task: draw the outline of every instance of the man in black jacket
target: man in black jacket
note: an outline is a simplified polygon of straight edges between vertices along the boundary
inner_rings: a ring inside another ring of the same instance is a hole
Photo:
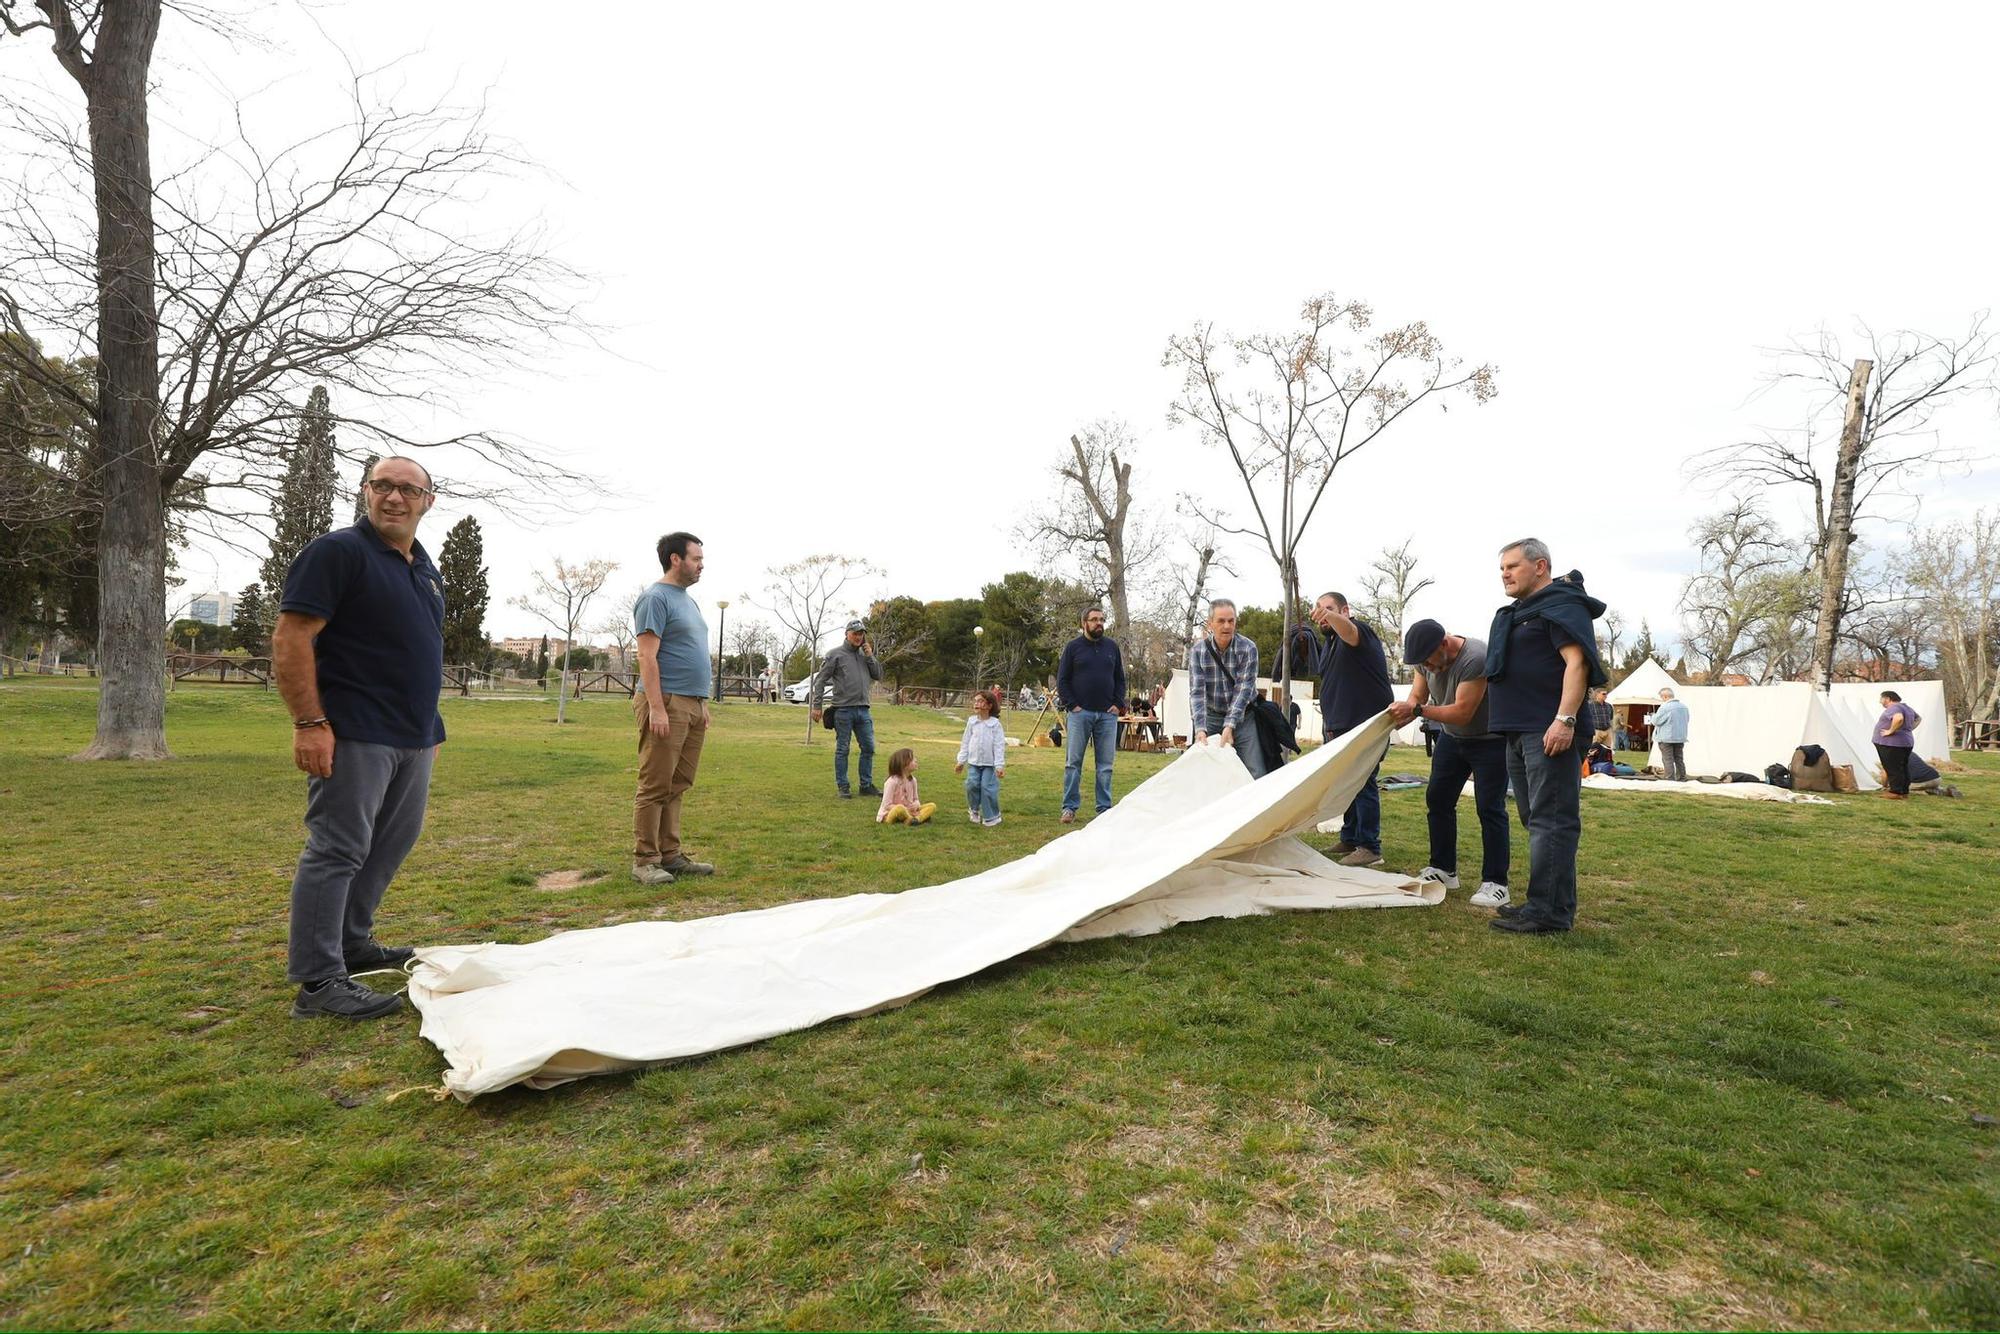
[[[1383,646],[1373,628],[1355,615],[1342,593],[1330,592],[1320,595],[1297,639],[1300,662],[1319,674],[1323,740],[1330,741],[1386,710],[1394,698]],[[1373,866],[1381,865],[1379,763],[1344,815],[1340,840],[1331,851],[1344,865]]]
[[[1105,634],[1105,612],[1093,605],[1081,617],[1082,633],[1064,647],[1056,680],[1060,706],[1067,715],[1066,756],[1061,823],[1074,823],[1081,799],[1081,770],[1086,742],[1095,747],[1095,810],[1101,814],[1112,806],[1111,782],[1126,683],[1120,646]]]

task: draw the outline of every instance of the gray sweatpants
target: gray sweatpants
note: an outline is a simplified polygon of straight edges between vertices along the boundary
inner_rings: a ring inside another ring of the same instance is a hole
[[[348,975],[343,952],[370,939],[375,912],[387,887],[420,834],[425,813],[434,748],[405,749],[365,742],[337,740],[331,778],[308,777],[307,839],[292,886],[288,977],[301,983]]]

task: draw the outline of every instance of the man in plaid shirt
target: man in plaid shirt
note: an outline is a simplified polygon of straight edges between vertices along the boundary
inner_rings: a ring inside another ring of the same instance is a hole
[[[1191,724],[1194,730],[1193,743],[1200,746],[1211,730],[1218,731],[1224,745],[1233,747],[1253,778],[1261,777],[1270,769],[1254,726],[1245,726],[1245,712],[1254,698],[1258,667],[1257,644],[1236,632],[1237,610],[1232,600],[1218,599],[1212,602],[1206,637],[1192,649],[1189,660]]]

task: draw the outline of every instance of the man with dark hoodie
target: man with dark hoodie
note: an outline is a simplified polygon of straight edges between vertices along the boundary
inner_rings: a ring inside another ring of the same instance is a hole
[[[1094,810],[1101,815],[1110,808],[1113,768],[1126,682],[1120,646],[1105,635],[1105,614],[1101,607],[1090,606],[1081,617],[1081,633],[1063,649],[1056,679],[1060,705],[1067,716],[1065,772],[1060,822],[1074,823],[1081,801],[1081,775],[1085,745],[1094,747],[1095,769]]]
[[[1491,924],[1495,929],[1528,934],[1562,932],[1572,928],[1576,905],[1576,863],[1581,831],[1580,802],[1581,757],[1591,735],[1577,726],[1587,690],[1608,680],[1597,653],[1592,622],[1603,614],[1606,605],[1585,593],[1580,572],[1553,579],[1547,545],[1532,538],[1511,543],[1500,551],[1502,587],[1514,600],[1497,611],[1488,638],[1487,671],[1490,730],[1505,741],[1508,771],[1520,816],[1529,833],[1529,883],[1525,905],[1500,909]]]

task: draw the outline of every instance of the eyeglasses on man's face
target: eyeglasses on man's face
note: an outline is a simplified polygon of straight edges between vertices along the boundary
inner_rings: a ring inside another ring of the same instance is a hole
[[[407,501],[414,502],[424,497],[435,494],[429,489],[416,484],[395,482],[384,479],[371,479],[365,485],[378,497],[385,498],[392,494],[398,494]]]

